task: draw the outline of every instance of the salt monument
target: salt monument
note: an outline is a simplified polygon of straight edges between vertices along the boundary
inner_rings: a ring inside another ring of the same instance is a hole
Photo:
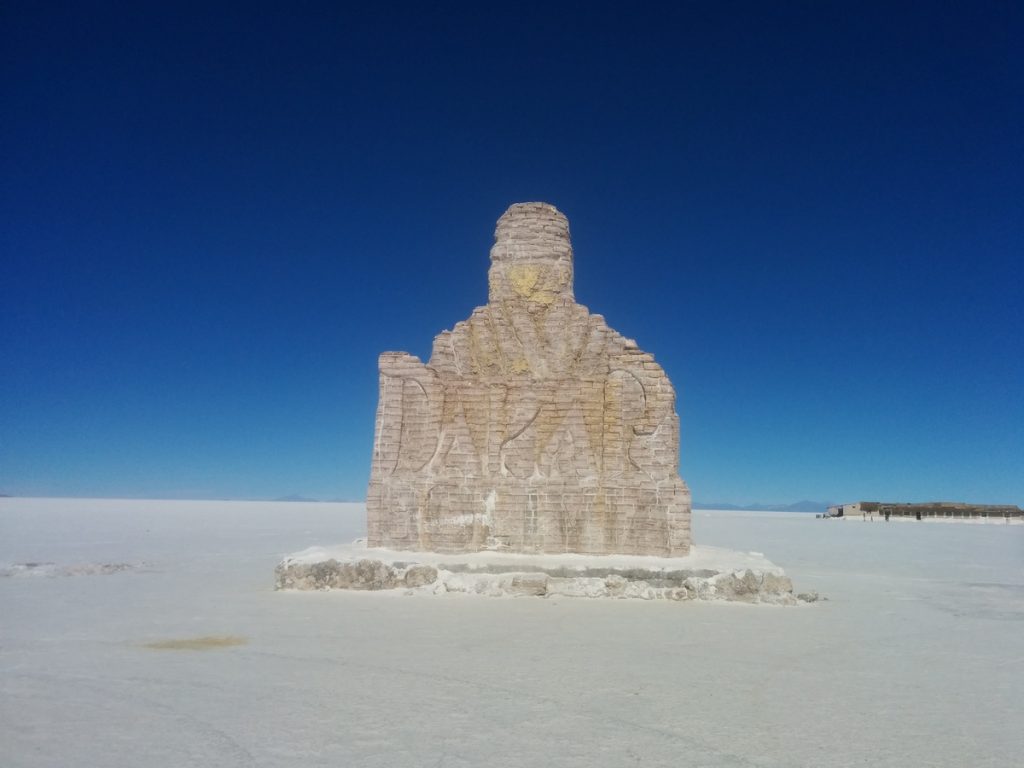
[[[655,359],[574,300],[572,249],[567,218],[549,203],[532,202],[512,205],[498,221],[490,257],[488,304],[475,309],[469,319],[436,336],[428,363],[404,352],[385,352],[379,357],[380,387],[367,506],[369,546],[396,550],[453,553],[499,550],[518,553],[561,553],[686,556],[690,549],[691,494],[678,472],[679,426],[673,386]]]
[[[380,386],[367,505],[367,537],[348,545],[314,546],[284,557],[275,570],[275,586],[282,590],[404,590],[404,594],[663,599],[676,601],[718,600],[789,605],[817,599],[815,592],[794,596],[791,579],[762,554],[690,545],[690,492],[678,473],[679,424],[673,387],[655,359],[574,300],[573,256],[567,219],[549,203],[513,204],[498,221],[490,259],[488,303],[455,327],[436,336],[428,363],[401,351],[380,355]]]

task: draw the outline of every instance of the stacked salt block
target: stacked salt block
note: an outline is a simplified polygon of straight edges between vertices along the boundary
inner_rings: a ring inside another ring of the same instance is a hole
[[[347,590],[398,591],[412,595],[442,595],[457,593],[503,597],[514,596],[705,600],[794,605],[799,601],[812,602],[818,599],[817,593],[793,594],[793,585],[782,569],[767,560],[763,554],[704,547],[682,557],[561,554],[531,554],[489,551],[462,553],[409,552],[367,547],[367,540],[359,540],[350,545],[311,548],[286,556],[275,569],[275,587],[280,590]]]
[[[803,593],[794,597],[791,580],[782,571],[746,569],[733,571],[676,570],[664,571],[636,569],[621,571],[611,568],[591,568],[581,571],[563,568],[541,569],[528,571],[472,569],[457,565],[434,565],[370,559],[343,561],[332,559],[311,563],[293,562],[286,558],[275,570],[275,587],[280,590],[405,590],[406,594],[437,594],[462,593],[498,597],[536,596],[544,597],[620,598],[721,601],[794,605],[799,601],[813,602],[818,599],[817,593]]]
[[[673,387],[655,360],[573,299],[573,253],[566,216],[547,203],[524,203],[511,206],[498,221],[491,256],[488,303],[435,339],[428,364],[407,353],[387,352],[380,356],[380,392],[367,503],[369,546],[453,553],[491,549],[521,552],[683,556],[690,548],[690,492],[678,472],[679,427]]]

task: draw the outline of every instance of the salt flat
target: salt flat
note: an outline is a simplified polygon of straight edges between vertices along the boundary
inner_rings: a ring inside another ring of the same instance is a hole
[[[798,590],[817,590],[830,600],[797,607],[626,600],[451,597],[420,599],[396,593],[272,592],[274,565],[286,553],[364,535],[362,504],[0,499],[0,632],[0,748],[5,766],[388,766],[1012,766],[1024,752],[1024,526],[896,524],[817,520],[811,515],[697,511],[692,522],[697,543],[764,553],[792,577]]]

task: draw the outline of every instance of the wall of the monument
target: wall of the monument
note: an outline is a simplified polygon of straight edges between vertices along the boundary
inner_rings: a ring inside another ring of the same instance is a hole
[[[370,546],[452,552],[497,548],[523,552],[560,552],[685,555],[690,545],[690,493],[678,473],[679,428],[673,387],[654,359],[573,300],[572,255],[565,218],[550,205],[527,204],[514,207],[499,221],[490,274],[490,301],[453,329],[437,335],[429,363],[404,353],[384,353],[380,359],[380,391],[367,510]]]
[[[404,353],[385,353],[380,359],[380,389],[372,473],[367,505],[370,545],[406,549],[457,552],[497,547],[526,552],[565,552],[684,555],[690,545],[690,493],[677,473],[678,419],[674,411],[674,393],[664,373],[650,356],[634,349],[607,358],[605,375],[556,381],[532,381],[526,373],[506,383],[444,373]]]

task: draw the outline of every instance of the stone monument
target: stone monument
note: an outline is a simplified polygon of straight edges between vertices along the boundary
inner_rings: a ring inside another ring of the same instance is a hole
[[[566,553],[685,556],[690,550],[690,492],[678,472],[679,423],[672,384],[655,360],[573,299],[573,256],[567,219],[551,204],[532,202],[512,205],[498,221],[490,259],[488,304],[475,309],[469,319],[435,337],[429,363],[403,352],[385,352],[379,358],[380,388],[367,507],[369,547],[448,553],[500,550],[524,553]]]

